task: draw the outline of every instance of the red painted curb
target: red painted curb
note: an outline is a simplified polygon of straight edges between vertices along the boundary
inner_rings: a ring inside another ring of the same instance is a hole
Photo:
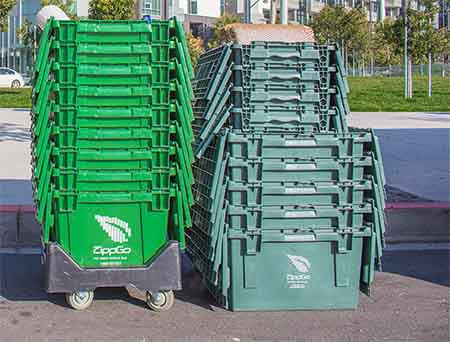
[[[386,204],[386,210],[411,209],[450,209],[450,202],[391,202]],[[35,209],[33,205],[0,205],[0,213],[14,213],[18,212],[27,213],[34,213]]]
[[[29,213],[34,213],[35,211],[35,209],[33,205],[0,205],[0,213],[14,213],[18,212]]]
[[[386,209],[388,210],[405,209],[449,209],[450,207],[450,202],[389,202],[391,203],[386,203]]]

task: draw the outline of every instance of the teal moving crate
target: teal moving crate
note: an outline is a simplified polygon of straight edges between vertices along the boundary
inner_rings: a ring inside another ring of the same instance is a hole
[[[347,97],[348,87],[340,53],[335,45],[320,45],[313,43],[253,42],[247,45],[229,44],[205,52],[199,59],[195,72],[193,109],[194,119],[193,123],[195,155],[192,218],[192,228],[186,231],[186,246],[194,266],[201,274],[205,285],[223,307],[236,311],[275,310],[352,309],[358,306],[359,290],[370,296],[375,269],[380,269],[385,230],[383,165],[377,139],[373,131],[348,128],[346,116],[349,112]]]
[[[360,281],[361,259],[364,239],[370,236],[371,228],[367,227],[348,234],[343,234],[332,232],[301,234],[290,233],[289,231],[251,236],[230,230],[228,238],[230,283],[229,308],[234,311],[273,310],[294,310],[305,309],[312,310],[335,309],[356,309],[358,302]]]

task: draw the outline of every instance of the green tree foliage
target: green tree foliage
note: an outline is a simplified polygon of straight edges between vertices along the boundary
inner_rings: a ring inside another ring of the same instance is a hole
[[[359,8],[356,8],[349,10],[339,6],[325,6],[314,18],[311,26],[314,31],[316,40],[322,44],[329,42],[335,42],[341,44],[342,47],[349,49],[353,49],[359,52],[366,53],[370,42],[370,35],[369,26],[366,15],[363,9]]]
[[[41,0],[41,7],[47,6],[49,5],[53,5],[58,7],[65,12],[68,17],[72,19],[76,19],[76,5],[75,0]]]
[[[380,22],[375,25],[372,41],[372,51],[374,58],[376,64],[381,65],[397,65],[401,63],[402,59],[401,51],[399,51],[397,43],[396,44],[397,37],[396,35],[401,33],[395,29],[396,21],[390,18],[386,18],[384,22]]]
[[[33,31],[32,23],[26,19],[21,26],[17,28],[16,35],[21,41],[24,46],[32,46],[34,42],[35,36],[38,42],[41,34],[39,29],[35,34]],[[43,6],[53,5],[59,7],[63,11],[64,11],[69,18],[75,20],[77,19],[76,12],[76,5],[75,0],[41,0],[40,4],[42,8]]]
[[[211,48],[219,46],[225,43],[232,42],[234,39],[234,32],[228,25],[235,23],[241,23],[242,21],[240,16],[234,15],[229,13],[225,13],[225,14],[218,18],[215,23],[213,27],[213,34],[212,38],[209,42],[209,47]]]
[[[26,18],[24,22],[19,28],[18,26],[16,34],[18,39],[21,40],[23,45],[26,46],[31,46],[32,44],[33,35],[32,28],[32,23],[27,19]]]
[[[203,40],[199,37],[194,37],[191,32],[186,35],[187,44],[188,42],[188,47],[192,65],[195,69],[195,67],[200,56],[204,53],[205,49],[204,48],[204,44]]]
[[[9,13],[15,5],[16,4],[16,0],[0,0],[0,29],[2,33],[8,29],[8,25],[7,20]]]
[[[446,35],[444,30],[439,30],[434,27],[434,19],[439,11],[438,2],[434,0],[422,0],[421,5],[425,7],[420,10],[415,10],[410,7],[408,10],[409,24],[409,31],[410,53],[414,63],[423,63],[427,61],[428,55],[430,53],[434,56],[445,51]]]
[[[135,18],[135,7],[136,5],[135,0],[91,0],[89,3],[89,19],[108,20],[129,20]]]
[[[321,44],[324,44],[328,42],[341,42],[346,36],[346,11],[343,7],[325,6],[318,14],[314,16],[313,21],[311,26],[314,32],[316,40]]]
[[[409,3],[407,10],[408,24],[407,28],[408,36],[408,53],[411,57],[414,64],[426,63],[430,52],[434,56],[450,51],[449,32],[447,29],[437,29],[434,25],[434,19],[438,11],[438,2],[434,0],[421,0],[422,9],[418,10]],[[393,22],[385,22],[383,27],[378,32],[382,37],[381,41],[390,47],[395,54],[402,57],[404,50],[404,24],[403,17],[399,17]]]

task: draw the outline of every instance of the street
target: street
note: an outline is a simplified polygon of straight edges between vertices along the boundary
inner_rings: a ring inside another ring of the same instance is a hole
[[[449,247],[432,251],[408,251],[386,252],[385,257],[385,272],[377,274],[372,298],[360,294],[360,307],[354,311],[321,311],[232,313],[216,307],[212,298],[201,287],[198,276],[190,274],[184,276],[184,290],[177,293],[175,306],[168,312],[158,314],[149,310],[143,302],[129,297],[124,289],[101,289],[96,291],[96,298],[91,308],[84,312],[78,312],[68,308],[62,295],[47,295],[42,289],[42,273],[39,255],[27,254],[0,254],[0,277],[2,281],[0,307],[0,341],[155,341],[341,341],[449,341]]]

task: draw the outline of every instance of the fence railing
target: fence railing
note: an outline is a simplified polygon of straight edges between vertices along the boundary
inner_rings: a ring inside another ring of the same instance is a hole
[[[352,68],[350,64],[347,68],[347,72],[348,76],[368,77],[373,76],[383,76],[387,77],[404,76],[404,70],[403,66],[379,66],[360,68]],[[436,63],[432,65],[432,72],[433,76],[449,77],[450,73],[450,65],[442,63]],[[412,65],[412,72],[413,76],[428,76],[428,65],[424,64],[420,65]]]

